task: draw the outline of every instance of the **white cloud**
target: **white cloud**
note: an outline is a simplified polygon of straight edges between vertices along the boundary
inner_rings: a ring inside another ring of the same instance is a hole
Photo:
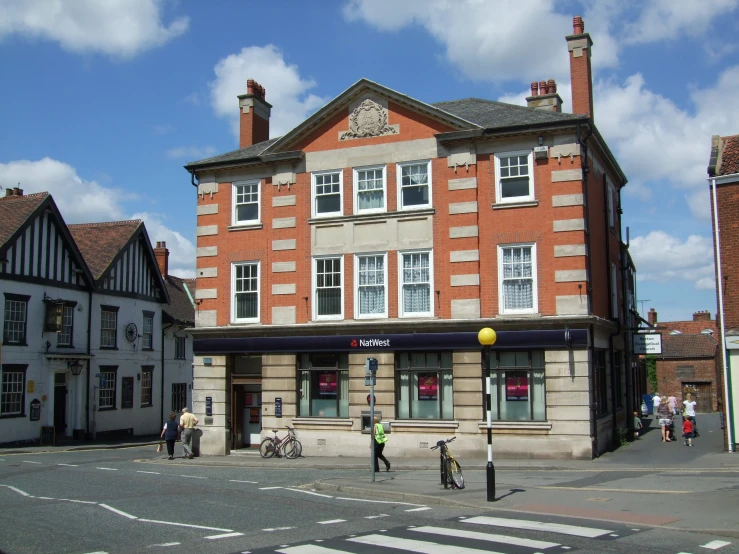
[[[711,277],[705,277],[698,280],[695,284],[695,288],[701,290],[715,290],[716,285],[715,282],[715,278]]]
[[[287,64],[281,51],[271,44],[263,47],[253,46],[244,48],[237,54],[230,55],[218,61],[214,69],[216,77],[210,84],[212,105],[217,115],[230,120],[233,133],[237,138],[239,133],[239,112],[237,95],[246,93],[247,79],[253,78],[266,89],[266,101],[276,107],[271,113],[270,124],[270,137],[281,136],[308,117],[314,111],[328,101],[308,92],[317,84],[313,80],[301,77],[297,66]]]
[[[713,244],[710,238],[697,235],[691,235],[684,241],[661,230],[651,231],[648,235],[636,237],[631,240],[629,250],[637,269],[637,276],[640,281],[650,281],[662,283],[673,281],[682,281],[693,282],[696,288],[705,289],[709,280],[713,279],[714,274],[713,251]]]
[[[120,58],[131,58],[144,51],[164,44],[188,31],[189,21],[188,17],[178,17],[166,25],[162,20],[163,0],[77,0],[66,2],[55,0],[4,0],[0,5],[0,39],[12,35],[19,35],[30,38],[38,38],[58,42],[63,49],[79,53],[97,52]]]
[[[215,148],[211,146],[198,147],[196,146],[190,146],[188,147],[178,147],[170,149],[166,152],[167,157],[174,159],[185,159],[192,161],[202,159],[213,156],[216,152]]]
[[[141,212],[130,216],[123,205],[126,201],[136,199],[136,195],[130,195],[119,189],[103,186],[96,182],[86,180],[77,175],[75,168],[67,164],[47,157],[37,161],[19,160],[0,165],[0,185],[4,188],[19,186],[27,194],[48,191],[52,196],[67,224],[130,219],[144,219],[150,239],[155,243],[159,240],[165,240],[170,251],[170,265],[181,272],[194,271],[195,247],[193,243],[179,233],[167,227],[165,217],[160,214]]]

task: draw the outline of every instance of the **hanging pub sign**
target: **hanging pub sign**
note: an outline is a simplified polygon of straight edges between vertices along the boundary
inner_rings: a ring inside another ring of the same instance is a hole
[[[418,375],[418,400],[430,400],[434,401],[438,399],[438,374],[422,373]]]
[[[41,402],[37,399],[33,399],[30,404],[30,421],[36,421],[40,420],[41,408]]]

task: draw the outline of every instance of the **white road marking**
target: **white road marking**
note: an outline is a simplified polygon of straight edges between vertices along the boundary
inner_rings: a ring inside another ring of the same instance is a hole
[[[413,512],[430,510],[433,508],[427,507],[418,507],[420,508],[415,508],[404,510],[406,512]]]
[[[31,461],[22,461],[22,463],[34,464],[41,465],[41,462]]]
[[[262,531],[269,532],[279,531],[283,530],[287,530],[295,528],[296,527],[278,527],[274,528],[268,528],[262,529]]]
[[[347,520],[341,519],[335,519],[331,520],[328,520],[316,522],[319,524],[332,524],[341,522],[345,522]]]
[[[70,499],[69,502],[77,503],[90,504],[97,504],[97,502],[91,501],[87,501]]]
[[[151,474],[159,475],[162,473],[158,472],[148,471],[137,470],[136,472],[138,473]]]
[[[177,546],[181,544],[182,543],[176,542],[172,542],[170,543],[166,543],[149,545],[149,547],[162,547]]]
[[[271,490],[284,488],[282,487],[277,486],[274,486],[270,487],[260,487],[259,490]]]
[[[292,491],[304,493],[321,497],[329,498],[333,498],[332,496],[318,493],[311,491],[287,487],[286,489]]]
[[[40,499],[51,500],[55,500],[57,499],[49,497],[41,496],[37,496],[36,498]]]
[[[357,543],[390,548],[401,549],[422,554],[482,554],[483,552],[487,554],[502,554],[495,551],[477,549],[462,547],[454,545],[444,545],[435,543],[382,535],[373,534],[366,536],[348,539],[347,540]]]
[[[237,532],[230,532],[232,533],[228,533],[217,535],[207,536],[203,538],[205,539],[214,540],[218,539],[234,537],[239,536],[243,536],[243,533]]]
[[[711,549],[712,550],[716,550],[728,545],[732,543],[730,542],[715,540],[704,545],[700,545],[701,548]]]
[[[413,527],[411,531],[432,534],[439,534],[444,536],[448,536],[501,543],[529,548],[546,549],[560,545],[559,543],[549,542],[495,534],[485,533],[428,526]]]
[[[71,467],[77,467],[79,466],[75,464],[71,464],[59,463],[56,465],[60,466]]]
[[[163,524],[165,525],[180,526],[190,528],[227,532],[231,532],[234,530],[211,527],[189,524],[164,521],[145,519],[138,519],[138,521],[142,522]]]
[[[198,476],[182,475],[178,476],[181,477],[185,478],[202,479],[207,479],[207,477]]]
[[[388,517],[388,515],[386,514],[378,514],[380,515],[365,516],[365,519],[375,519],[384,517]]]
[[[98,551],[94,552],[86,553],[87,554],[109,554],[105,551]]]
[[[477,516],[465,520],[465,523],[530,530],[551,532],[590,538],[594,538],[611,533],[612,531],[604,529],[596,528],[575,526],[563,524],[547,523],[543,522],[482,516]]]
[[[283,554],[340,554],[346,552],[332,549],[319,545],[309,544],[305,545],[287,548],[282,548],[276,551]]]
[[[9,489],[26,497],[32,497],[29,494],[21,490],[9,485],[0,485],[0,486],[5,487]]]
[[[116,509],[106,504],[100,504],[100,506],[113,512],[128,518],[131,519],[138,519],[137,517],[122,511]]]
[[[610,537],[617,537],[620,535],[616,534],[609,534]]]
[[[342,500],[373,503],[391,504],[422,507],[424,505],[411,503],[394,501],[389,501],[373,500],[354,498],[340,497],[336,497],[337,500]]]
[[[119,469],[103,467],[98,467],[95,469],[104,470],[112,471],[116,471]]]
[[[253,484],[257,484],[259,483],[255,481],[239,480],[228,480],[231,482],[246,483]]]

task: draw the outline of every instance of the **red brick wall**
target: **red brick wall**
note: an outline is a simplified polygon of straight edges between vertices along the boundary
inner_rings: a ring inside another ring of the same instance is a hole
[[[703,359],[695,359],[688,358],[684,359],[679,359],[657,360],[657,369],[658,391],[661,396],[675,396],[681,403],[683,399],[682,383],[710,382],[711,386],[711,409],[715,411],[717,408],[717,393],[721,395],[720,385],[717,381],[716,376],[716,363],[713,358]],[[676,368],[679,366],[686,366],[689,365],[693,366],[695,370],[694,377],[682,379],[677,378]]]
[[[719,226],[719,234],[721,250],[721,270],[724,277],[723,286],[725,325],[727,329],[739,328],[739,258],[732,254],[739,250],[739,182],[717,186],[717,199]],[[713,201],[711,206],[713,222]],[[718,285],[717,288],[717,306],[718,304]],[[716,277],[718,284],[718,273]]]
[[[243,148],[269,139],[269,120],[266,120],[254,113],[254,109],[250,108],[249,113],[245,113],[241,112],[240,117],[240,141],[239,148]],[[253,102],[259,102],[256,98]]]

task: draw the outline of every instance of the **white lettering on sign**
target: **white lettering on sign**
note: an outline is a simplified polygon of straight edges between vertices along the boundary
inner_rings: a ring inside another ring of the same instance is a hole
[[[359,347],[390,347],[390,339],[359,339]]]

